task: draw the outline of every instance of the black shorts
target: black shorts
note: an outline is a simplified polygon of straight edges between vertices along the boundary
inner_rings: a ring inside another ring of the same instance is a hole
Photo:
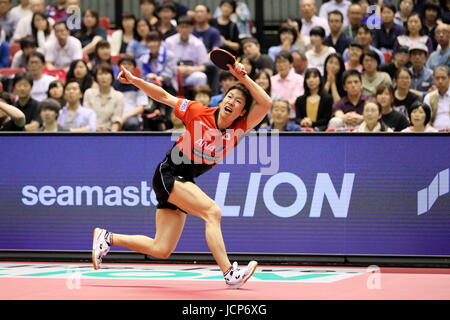
[[[191,164],[186,163],[178,164],[173,163],[171,156],[172,148],[166,155],[165,159],[157,165],[153,178],[153,189],[156,195],[158,202],[157,209],[166,209],[179,210],[186,213],[186,212],[168,201],[169,196],[172,191],[175,181],[196,183],[193,179],[213,167],[209,165]],[[175,151],[182,155],[176,148]]]

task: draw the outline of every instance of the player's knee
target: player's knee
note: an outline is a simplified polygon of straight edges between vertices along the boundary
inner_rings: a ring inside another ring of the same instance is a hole
[[[207,211],[207,220],[211,222],[220,222],[222,214],[222,211],[216,202],[213,202]]]

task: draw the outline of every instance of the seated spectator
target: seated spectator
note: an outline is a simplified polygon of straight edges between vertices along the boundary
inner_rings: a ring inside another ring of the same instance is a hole
[[[304,84],[304,95],[298,97],[295,103],[296,109],[296,122],[299,123],[302,128],[311,128],[317,131],[324,131],[327,127],[331,116],[333,101],[331,96],[323,90],[324,85],[324,81],[320,72],[317,68],[308,68],[305,73]]]
[[[413,74],[408,68],[404,67],[400,67],[397,71],[395,78],[396,88],[394,93],[395,97],[393,105],[393,109],[401,113],[408,118],[408,110],[411,105],[419,100],[419,96],[412,92],[410,88],[412,81]]]
[[[242,46],[244,55],[248,56],[254,61],[256,69],[260,70],[264,70],[268,72],[272,75],[274,67],[274,62],[269,55],[261,53],[261,49],[259,41],[255,38],[247,38],[242,40]]]
[[[30,0],[30,9],[32,14],[28,14],[22,17],[18,21],[16,28],[13,34],[13,40],[17,42],[24,38],[28,36],[32,36],[32,18],[33,14],[38,12],[45,14],[45,0]],[[52,28],[56,22],[52,18],[47,18]]]
[[[11,64],[11,68],[27,68],[27,64],[28,58],[31,53],[36,51],[38,49],[36,41],[32,36],[30,36],[23,38],[20,42],[20,50],[16,52],[14,56]],[[40,50],[43,54],[43,51],[39,49],[39,52]]]
[[[302,35],[301,30],[302,26],[302,22],[300,18],[296,18],[292,17],[286,20],[286,23],[294,28],[295,28],[297,35],[297,39],[295,43],[293,45],[300,53],[304,55],[308,50],[312,48],[310,41],[309,34],[308,36]]]
[[[95,48],[98,42],[102,40],[107,40],[107,33],[105,29],[99,25],[99,16],[98,12],[92,9],[89,9],[84,12],[81,26],[81,30],[75,33],[74,35],[81,43],[83,50],[83,55],[87,55],[91,60],[93,57]]]
[[[325,39],[324,43],[326,46],[333,47],[335,51],[342,55],[345,50],[351,42],[351,38],[341,31],[343,27],[344,21],[344,16],[340,11],[336,10],[328,12],[328,22],[330,30],[330,34]],[[345,0],[342,3],[349,2]]]
[[[245,1],[236,1],[236,8],[235,12],[231,15],[230,19],[237,25],[239,32],[239,38],[242,39],[247,37],[251,37],[252,33],[250,25],[251,16],[250,11]],[[220,4],[216,9],[213,18],[217,18],[222,15]]]
[[[47,68],[49,69],[62,68],[67,72],[71,62],[74,60],[81,59],[83,58],[83,52],[82,48],[81,43],[76,37],[71,36],[68,28],[65,22],[59,22],[54,25],[55,38],[50,40],[47,44],[45,58],[47,62]]]
[[[392,80],[393,78],[394,80],[397,70],[401,67],[406,67],[409,63],[409,48],[405,46],[402,46],[398,48],[398,49],[390,63],[384,65],[380,67],[380,71],[388,73]]]
[[[95,48],[93,59],[90,61],[89,65],[89,69],[95,72],[95,69],[100,65],[105,63],[110,64],[113,69],[115,78],[116,78],[119,72],[119,69],[117,65],[112,64],[111,46],[109,42],[105,40],[100,40],[97,44]]]
[[[440,5],[441,9],[441,16],[442,22],[447,23],[445,24],[450,24],[450,2],[447,0],[439,0]]]
[[[362,75],[362,79],[363,89],[362,93],[367,96],[375,97],[377,87],[381,84],[392,85],[392,81],[389,75],[385,72],[377,71],[380,64],[379,56],[373,51],[369,51],[364,53],[361,59],[364,71]]]
[[[255,63],[251,58],[244,55],[240,57],[240,63],[244,65],[245,70],[248,76],[252,79],[254,79],[254,76],[257,70]]]
[[[271,123],[269,126],[260,128],[260,130],[267,130],[290,131],[302,131],[302,129],[299,125],[294,122],[289,120],[290,110],[290,105],[289,101],[285,100],[274,100],[271,107],[270,114]]]
[[[0,93],[0,131],[23,131],[26,121],[26,116],[21,110],[14,106],[11,97],[9,93],[2,91]]]
[[[381,17],[382,23],[380,29],[375,29],[373,38],[372,45],[379,49],[383,52],[392,52],[393,50],[396,38],[404,34],[404,28],[398,24],[394,23],[394,18],[396,13],[396,9],[394,5],[390,3],[384,3],[381,7]]]
[[[125,131],[142,131],[142,115],[149,103],[148,96],[144,92],[133,85],[129,84],[124,84],[116,80],[114,84],[114,89],[122,93],[123,94],[124,102],[122,117],[122,129]],[[119,60],[119,66],[124,68],[134,74],[136,67],[136,63],[133,57],[125,56]]]
[[[56,22],[63,21],[67,20],[68,16],[67,9],[69,5],[67,0],[56,0],[56,3],[53,5],[48,5],[46,9],[46,16],[50,17],[51,18]]]
[[[432,86],[432,79],[433,73],[430,69],[425,66],[427,59],[428,52],[428,48],[422,44],[418,43],[409,48],[411,65],[410,70],[413,75],[411,89],[414,90],[413,92],[422,97],[427,93]]]
[[[131,41],[134,40],[135,34],[136,17],[132,14],[123,14],[120,24],[119,29],[113,32],[110,39],[111,43],[111,54],[114,56],[121,54],[125,54],[128,46]]]
[[[360,72],[361,74],[363,71],[363,67],[361,63],[361,58],[364,52],[363,48],[358,42],[354,41],[349,45],[348,50],[348,57],[349,59],[345,62],[345,66],[346,70],[356,70]]]
[[[175,112],[172,112],[170,115],[170,119],[172,127],[173,128],[163,131],[166,132],[175,132],[175,133],[179,132],[180,134],[184,132],[185,130],[185,126],[183,122],[177,116],[176,118]]]
[[[316,27],[310,30],[310,40],[312,45],[312,49],[308,50],[305,55],[306,55],[308,62],[308,68],[318,68],[322,75],[324,71],[324,64],[327,57],[331,54],[336,52],[335,48],[324,45],[325,36],[325,32],[323,28],[319,27]]]
[[[208,52],[218,48],[222,47],[221,35],[218,29],[214,27],[209,24],[210,15],[210,11],[209,7],[203,4],[198,4],[195,8],[195,25],[194,29],[193,34],[194,35],[202,40]]]
[[[181,2],[176,2],[172,0],[163,0],[161,5],[168,4],[173,5],[175,9],[175,13],[174,20],[175,18],[176,22],[179,22],[179,20],[182,16],[187,15],[191,17],[193,17],[194,13],[185,5],[180,3]]]
[[[143,55],[148,54],[148,49],[145,43],[145,37],[151,32],[152,28],[149,22],[145,19],[137,19],[135,27],[135,36],[133,40],[128,44],[126,51],[127,54],[133,57],[137,60]]]
[[[434,133],[439,131],[430,125],[431,117],[431,110],[430,106],[424,103],[420,102],[415,102],[409,109],[408,113],[410,121],[410,126],[401,131],[402,132],[412,133],[421,132]]]
[[[201,40],[197,38],[192,34],[194,26],[193,19],[187,15],[179,19],[176,34],[166,39],[166,43],[167,49],[175,54],[175,59],[178,65],[177,71],[182,75],[183,80],[183,85],[194,87],[203,86],[207,84],[206,68],[205,64],[209,62],[209,59],[206,48]]]
[[[342,24],[343,22],[343,26],[347,26],[349,24],[347,15],[348,9],[351,4],[351,1],[345,0],[333,0],[326,2],[322,3],[319,13],[319,17],[326,20],[329,18],[329,14],[334,11],[335,13],[336,11],[340,13],[343,19]]]
[[[9,67],[10,63],[10,50],[9,43],[5,40],[4,40],[0,42],[0,68],[5,68]],[[1,7],[1,3],[0,5]]]
[[[293,46],[296,42],[297,38],[297,32],[295,28],[287,24],[282,24],[278,31],[280,45],[269,47],[268,53],[269,57],[274,61],[278,53],[282,51],[292,52],[297,49]]]
[[[393,103],[395,98],[394,93],[394,88],[390,85],[386,85],[382,84],[377,88],[376,95],[376,100],[380,105],[382,109],[382,116],[381,120],[389,127],[396,131],[401,131],[406,128],[409,124],[408,120],[404,114],[393,109]]]
[[[363,20],[364,16],[364,12],[362,7],[359,3],[355,2],[348,7],[346,15],[348,18],[348,25],[341,31],[352,39],[356,37],[358,30],[358,28],[361,24],[362,19]]]
[[[440,16],[441,9],[437,1],[433,0],[426,0],[424,6],[423,28],[424,34],[428,36],[431,39],[433,50],[436,50],[438,44],[435,38],[435,32]]]
[[[440,65],[444,64],[450,67],[450,25],[441,23],[436,27],[435,32],[435,39],[439,45],[439,49],[431,54],[428,59],[426,64],[427,68],[434,70],[434,68]]]
[[[409,15],[413,13],[414,5],[414,0],[399,0],[398,5],[399,11],[395,14],[394,21],[396,24],[402,27],[406,25],[407,17],[408,19]]]
[[[157,31],[161,33],[163,41],[164,40],[176,34],[177,32],[176,28],[172,21],[176,16],[176,8],[173,3],[169,3],[163,2],[157,10],[157,15],[159,19],[155,27]]]
[[[212,92],[209,86],[201,86],[203,87],[199,87],[195,88],[194,99],[194,100],[199,102],[203,104],[205,106],[210,107],[211,105]]]
[[[67,103],[61,110],[57,120],[58,124],[71,132],[96,132],[96,113],[92,109],[86,108],[81,105],[81,100],[83,96],[78,81],[71,80],[66,82],[64,90],[64,98]]]
[[[344,62],[341,56],[336,53],[332,53],[326,58],[325,63],[323,81],[324,82],[323,89],[324,92],[331,95],[333,99],[333,103],[335,103],[341,99],[345,94],[342,84],[342,76],[345,71],[345,67]]]
[[[433,52],[433,45],[430,37],[424,34],[420,15],[417,13],[412,13],[407,19],[405,26],[406,27],[404,35],[401,35],[396,38],[393,49],[394,55],[397,50],[399,46],[407,46],[410,48],[416,45],[422,45],[426,46],[428,52]]]
[[[272,95],[276,95],[285,100],[289,101],[291,109],[289,115],[290,119],[296,119],[295,110],[295,103],[296,99],[304,93],[303,83],[304,81],[302,76],[296,73],[293,69],[293,60],[292,56],[289,52],[285,51],[281,51],[275,58],[275,62],[276,74],[271,77]]]
[[[260,70],[255,73],[254,80],[261,88],[265,90],[265,91],[273,100],[277,99],[281,98],[277,96],[272,94],[271,85],[271,74],[269,73],[265,70]],[[257,130],[261,128],[264,128],[270,125],[269,112],[265,117],[254,129]],[[258,105],[255,101],[254,107],[255,107],[259,106]]]
[[[18,23],[19,18],[15,15],[11,14],[10,10],[12,6],[12,1],[10,0],[3,0],[1,4],[0,5],[0,27],[5,33],[6,38],[5,40],[9,42],[12,37]]]
[[[18,17],[18,18],[20,22],[20,18],[27,16],[31,16],[33,13],[31,10],[31,8],[29,0],[18,0],[19,4],[11,9],[10,12],[12,14]]]
[[[37,101],[41,101],[48,98],[47,94],[49,86],[49,84],[57,78],[51,76],[44,73],[45,62],[45,58],[43,54],[37,51],[33,52],[29,55],[27,69],[33,80],[33,84],[31,93],[31,97]]]
[[[431,125],[438,130],[446,130],[450,129],[450,68],[446,65],[440,65],[435,68],[433,76],[433,80],[436,90],[427,94],[424,99],[424,103],[430,106],[432,112],[430,122]]]
[[[53,99],[47,99],[39,102],[39,109],[40,117],[42,120],[42,125],[39,129],[39,131],[44,132],[55,132],[68,131],[56,122],[61,108],[59,102]]]
[[[156,24],[158,21],[158,17],[156,16],[156,12],[157,4],[155,0],[140,0],[140,8],[142,15],[142,17],[148,20],[152,26]]]
[[[49,99],[51,99],[57,100],[61,107],[66,105],[66,102],[64,98],[64,85],[62,81],[58,79],[50,83],[47,95]],[[65,81],[69,81],[71,80],[67,80]]]
[[[329,122],[328,129],[353,129],[358,127],[364,119],[362,115],[364,103],[370,98],[363,95],[362,92],[362,78],[360,73],[355,70],[348,70],[344,72],[343,77],[344,90],[346,91],[346,95],[341,100],[334,104],[332,113],[334,117]]]
[[[90,72],[90,70],[87,64],[84,60],[74,60],[71,64],[68,71],[67,76],[67,81],[71,81],[73,80],[78,82],[83,95],[87,89],[97,86]]]
[[[364,53],[370,50],[376,52],[380,58],[380,65],[386,64],[385,63],[385,59],[384,55],[380,50],[373,46],[371,44],[373,40],[373,32],[365,23],[364,25],[360,25],[357,30],[356,41],[356,42],[360,44],[363,49]],[[349,60],[348,53],[348,49],[346,49],[343,55],[344,61],[348,61]]]
[[[301,33],[302,35],[309,36],[311,30],[315,27],[322,27],[325,31],[327,36],[330,32],[328,25],[327,20],[319,17],[315,15],[317,11],[315,0],[300,0],[299,4],[300,6],[300,11],[302,18],[301,23],[302,21]]]
[[[33,14],[31,23],[32,35],[33,38],[36,39],[38,47],[42,50],[45,50],[47,44],[50,38],[54,38],[54,32],[47,17],[42,12],[38,12]]]
[[[291,54],[293,58],[293,67],[295,72],[300,75],[303,76],[308,66],[308,61],[306,55],[297,50],[291,52]]]
[[[231,16],[236,10],[236,2],[232,0],[222,0],[220,3],[221,15],[218,17],[211,20],[211,26],[212,26],[218,29],[221,35],[221,40],[222,44],[221,48],[226,50],[233,54],[233,55],[237,56],[240,48],[240,44],[239,31],[237,25],[231,21]]]
[[[221,94],[213,96],[211,98],[210,106],[213,107],[217,107],[223,98],[224,93],[228,91],[231,87],[237,84],[237,79],[228,71],[222,71],[219,75],[219,83]]]
[[[363,115],[363,121],[354,132],[372,132],[370,133],[379,132],[392,132],[393,130],[386,125],[381,118],[382,118],[382,109],[379,103],[375,101],[369,100],[364,103],[362,117]]]
[[[122,118],[124,106],[124,97],[122,93],[116,90],[112,86],[115,78],[112,67],[108,64],[102,64],[96,68],[95,75],[95,79],[98,84],[98,88],[91,88],[85,91],[83,102],[85,108],[94,110],[97,116],[97,131],[100,132],[111,131],[115,132],[120,130],[122,123]]]
[[[25,115],[26,119],[25,130],[28,131],[36,131],[39,127],[40,120],[39,116],[38,105],[38,101],[34,100],[30,95],[33,84],[33,80],[30,75],[24,72],[20,72],[15,75],[13,82],[13,92],[18,98],[17,103],[16,101],[15,106],[21,110]]]
[[[161,35],[158,31],[153,31],[148,34],[144,40],[149,51],[149,53],[142,55],[140,59],[136,62],[142,73],[142,78],[151,81],[159,82],[165,90],[174,95],[178,89],[177,76],[177,63],[175,55],[170,51],[169,51],[165,45],[162,45],[162,40]]]

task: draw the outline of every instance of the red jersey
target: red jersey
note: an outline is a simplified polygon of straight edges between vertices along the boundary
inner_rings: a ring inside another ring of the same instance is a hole
[[[178,102],[174,111],[176,116],[185,123],[186,131],[177,139],[176,144],[181,152],[190,159],[193,163],[202,164],[214,165],[220,162],[226,155],[231,150],[236,146],[240,138],[244,136],[247,130],[247,117],[238,118],[231,127],[225,130],[219,130],[217,126],[219,111],[219,107],[206,107],[199,102],[180,99]]]

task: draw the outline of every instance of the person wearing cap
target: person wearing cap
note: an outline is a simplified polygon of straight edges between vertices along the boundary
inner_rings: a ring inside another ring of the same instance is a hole
[[[389,64],[386,64],[380,67],[380,71],[386,72],[390,75],[391,79],[394,79],[398,69],[401,67],[405,67],[409,62],[409,48],[405,46],[400,46],[393,58]]]
[[[39,104],[39,109],[40,117],[42,121],[42,126],[37,130],[43,132],[48,132],[69,131],[56,122],[58,117],[61,107],[58,101],[52,98],[41,101]]]
[[[432,86],[433,82],[433,71],[425,66],[427,61],[428,51],[428,47],[421,43],[416,43],[409,48],[410,57],[410,61],[412,65],[409,70],[413,73],[411,88],[413,92],[421,96],[427,93]]]
[[[450,24],[441,24],[437,25],[435,32],[435,38],[440,47],[438,50],[433,52],[428,58],[426,66],[433,70],[437,66],[442,64],[446,65],[450,67]]]

